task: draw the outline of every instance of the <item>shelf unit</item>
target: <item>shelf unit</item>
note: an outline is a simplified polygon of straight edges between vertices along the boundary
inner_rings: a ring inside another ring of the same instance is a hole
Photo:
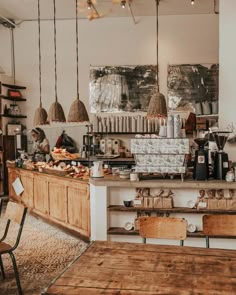
[[[16,124],[20,124],[20,120],[28,117],[23,114],[16,115],[4,113],[4,108],[6,104],[7,107],[7,101],[12,102],[16,105],[20,102],[25,102],[27,98],[23,97],[15,97],[7,95],[8,93],[7,89],[20,90],[25,90],[26,88],[25,86],[3,83],[1,83],[1,89],[0,91],[4,89],[4,93],[0,93],[0,112],[1,110],[0,119],[0,126],[2,133],[0,136],[0,147],[1,145],[0,154],[0,161],[4,164],[0,166],[0,194],[2,195],[8,193],[8,177],[6,165],[6,160],[14,160],[16,155],[16,139],[14,135],[7,135],[6,127],[8,123]],[[27,150],[27,137],[22,135],[21,138],[21,149]]]
[[[187,213],[196,214],[227,214],[234,215],[236,214],[236,210],[231,210],[209,209],[199,209],[183,207],[163,208],[155,208],[133,207],[127,207],[120,205],[111,205],[107,208],[109,212],[142,212],[149,213],[154,212],[158,214],[164,214],[168,216],[172,213],[182,213],[189,214]],[[126,235],[137,236],[139,235],[139,231],[135,230],[131,230],[129,231],[121,227],[111,227],[107,229],[107,234],[112,235],[122,235],[122,236]],[[197,231],[193,233],[188,232],[186,237],[193,238],[203,238],[205,237],[202,231]],[[231,236],[223,236],[217,235],[212,238],[234,238]]]

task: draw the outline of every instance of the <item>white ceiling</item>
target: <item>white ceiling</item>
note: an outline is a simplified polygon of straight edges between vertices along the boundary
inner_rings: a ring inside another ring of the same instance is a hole
[[[159,11],[160,15],[206,14],[214,14],[214,1],[216,1],[216,10],[218,11],[218,0],[195,0],[195,4],[191,6],[191,0],[160,0]],[[19,21],[20,20],[32,20],[37,19],[37,0],[0,0],[0,15],[12,19]],[[121,8],[120,4],[112,4],[112,0],[96,0],[96,7],[99,13],[100,14],[107,17],[116,17],[129,16],[131,15],[127,4],[125,9]],[[134,17],[143,16],[150,16],[155,15],[156,11],[155,6],[155,0],[132,0],[131,6]],[[57,19],[70,19],[75,17],[75,0],[56,0]],[[53,0],[40,0],[41,10],[41,19],[52,19],[53,11]],[[80,6],[79,13],[79,17],[83,18],[87,16],[89,11],[86,5],[86,0],[79,0]],[[118,2],[118,0],[114,0]]]

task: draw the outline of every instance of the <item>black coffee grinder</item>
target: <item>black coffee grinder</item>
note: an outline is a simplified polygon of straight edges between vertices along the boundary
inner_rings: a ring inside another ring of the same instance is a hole
[[[223,151],[224,147],[229,135],[230,131],[213,131],[213,136],[215,141],[218,148],[218,150],[215,155],[214,166],[214,175],[215,179],[224,180],[227,172],[228,172],[229,168],[229,163],[228,154]]]
[[[198,146],[198,150],[195,151],[194,165],[193,178],[196,180],[207,180],[209,177],[208,156],[208,150],[205,149],[205,146],[208,141],[208,137],[205,137],[201,138],[199,137],[194,139]]]

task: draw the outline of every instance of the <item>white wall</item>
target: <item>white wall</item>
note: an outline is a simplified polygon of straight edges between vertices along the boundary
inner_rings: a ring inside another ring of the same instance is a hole
[[[234,33],[236,29],[236,0],[220,0],[220,49],[219,54],[220,66],[219,89],[219,97],[220,103],[219,107],[220,121],[220,125],[223,129],[229,124],[233,123],[236,128],[236,80],[235,76],[236,62],[236,40],[234,36]],[[236,162],[236,156],[235,152],[236,148],[236,143],[232,144],[228,144],[226,148],[227,152],[229,152],[230,158]]]
[[[89,86],[89,65],[123,65],[156,64],[156,17],[139,18],[138,24],[134,25],[131,18],[106,18],[90,22],[86,20],[79,20],[79,45],[80,77],[80,97],[88,109]],[[185,15],[181,16],[160,16],[159,41],[160,90],[166,95],[167,91],[167,64],[192,63],[217,63],[219,47],[218,42],[218,15]],[[39,101],[38,72],[38,39],[37,22],[24,22],[15,31],[16,65],[16,78],[27,86],[27,127],[32,128],[33,115]],[[67,116],[70,106],[76,95],[76,66],[75,43],[75,21],[57,21],[57,27],[58,87],[58,98],[62,105]],[[48,109],[54,99],[53,22],[45,20],[42,24],[41,34],[42,38],[42,78],[43,101],[44,107]],[[1,45],[0,50],[0,64],[7,72],[10,63],[9,44],[9,34],[1,27],[0,34]],[[63,127],[45,128],[51,144],[53,146]],[[81,142],[81,134],[85,129],[80,127],[71,127],[66,129],[70,135]]]

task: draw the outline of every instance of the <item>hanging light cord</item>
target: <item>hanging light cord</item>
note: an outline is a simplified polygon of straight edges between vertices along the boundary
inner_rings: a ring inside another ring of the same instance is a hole
[[[158,18],[159,10],[159,0],[156,0],[156,32],[157,36],[156,51],[157,62],[156,66],[157,78],[156,83],[157,81],[157,90],[159,93],[159,68],[158,61],[159,53],[158,49],[159,49],[158,47],[159,43],[158,45],[158,40],[159,24]]]
[[[78,46],[78,0],[74,1],[76,2],[76,62],[77,78],[77,97],[79,100],[79,61]]]
[[[57,96],[57,63],[56,48],[56,5],[55,0],[53,0],[54,8],[54,52],[55,66],[55,70],[54,68],[55,72],[55,97],[56,103],[58,99]]]
[[[12,67],[12,72],[13,80],[14,86],[16,82],[15,79],[15,53],[14,38],[14,32],[12,27],[11,30],[11,51]]]
[[[40,35],[41,35],[40,18],[40,0],[38,0],[38,32],[39,40],[38,38],[39,54],[39,83],[40,99],[40,107],[42,107],[42,87],[41,70],[41,40]]]

